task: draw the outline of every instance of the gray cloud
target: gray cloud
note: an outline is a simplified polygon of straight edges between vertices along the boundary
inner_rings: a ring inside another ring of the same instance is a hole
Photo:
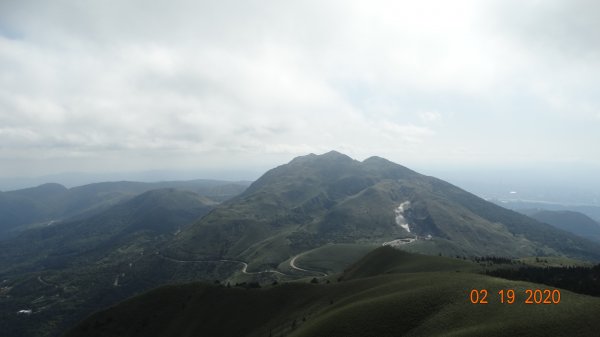
[[[584,59],[589,57],[596,58],[597,62],[600,37],[600,3],[592,0],[579,0],[567,1],[553,0],[549,1],[498,1],[499,18],[498,24],[505,29],[513,33],[515,37],[522,40],[525,44],[539,48],[551,49],[553,53],[566,54],[570,57]]]
[[[566,158],[598,166],[600,153],[586,144],[600,142],[597,130],[600,119],[598,96],[599,63],[597,51],[597,5],[590,1],[512,2],[448,1],[376,1],[372,2],[348,1],[289,2],[279,1],[62,1],[5,1],[0,4],[0,152],[0,175],[41,174],[77,169],[151,168],[155,169],[198,168],[213,166],[271,165],[305,152],[320,152],[335,148],[360,158],[377,154],[408,164],[475,162],[495,163],[550,162]]]

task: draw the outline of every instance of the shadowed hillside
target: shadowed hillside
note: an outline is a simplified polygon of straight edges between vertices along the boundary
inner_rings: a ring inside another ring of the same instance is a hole
[[[85,314],[114,303],[140,291],[169,282],[173,278],[187,280],[193,279],[199,275],[211,275],[211,270],[194,268],[180,269],[172,263],[167,263],[154,254],[157,248],[191,222],[208,213],[214,206],[214,202],[191,192],[169,189],[149,191],[88,218],[29,230],[10,240],[0,241],[0,277],[2,289],[0,296],[0,328],[11,336],[27,336],[35,332],[46,335],[55,335]],[[25,308],[35,312],[29,321],[15,313]],[[230,274],[235,266],[225,266],[223,273]]]

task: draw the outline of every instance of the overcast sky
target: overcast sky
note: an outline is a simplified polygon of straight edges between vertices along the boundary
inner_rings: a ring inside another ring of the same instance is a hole
[[[600,2],[591,0],[497,1],[243,1],[1,0],[0,5],[0,177],[31,176],[68,172],[105,172],[147,170],[170,170],[261,169],[281,164],[296,156],[336,149],[360,160],[375,154],[410,167],[569,167],[600,168]]]

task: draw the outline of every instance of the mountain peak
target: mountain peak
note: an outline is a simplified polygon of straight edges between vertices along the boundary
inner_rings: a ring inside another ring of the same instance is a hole
[[[332,158],[350,158],[350,157],[344,154],[334,150],[332,150],[328,152],[321,155],[320,155],[321,157]]]
[[[297,164],[302,163],[306,163],[316,161],[340,161],[351,162],[355,160],[344,154],[334,150],[318,155],[311,153],[307,155],[295,157],[290,163]]]
[[[399,164],[393,162],[384,158],[376,156],[373,156],[366,159],[361,164],[368,169],[377,172],[383,176],[390,178],[399,179],[418,176],[420,175],[416,172],[411,170]]]
[[[27,190],[34,190],[52,192],[62,192],[67,191],[66,187],[60,184],[56,183],[47,183],[34,187],[33,187]]]
[[[37,186],[19,190],[12,191],[6,192],[12,195],[17,195],[25,197],[33,197],[54,198],[67,192],[68,190],[65,186],[55,183],[47,183]]]
[[[388,163],[393,163],[388,160],[384,158],[377,156],[372,156],[364,160],[363,161],[364,164],[375,163],[383,163],[387,164]]]
[[[127,202],[127,205],[132,208],[147,211],[158,208],[175,209],[183,208],[190,209],[197,207],[203,207],[216,204],[214,202],[193,192],[189,191],[180,190],[173,188],[165,188],[163,189],[150,190],[139,195]]]

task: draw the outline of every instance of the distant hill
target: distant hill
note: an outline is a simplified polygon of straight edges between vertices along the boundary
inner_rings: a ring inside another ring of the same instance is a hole
[[[596,222],[600,222],[600,207],[592,205],[566,205],[553,203],[517,200],[505,200],[491,199],[490,201],[506,208],[514,210],[519,212],[523,211],[534,210],[566,211],[573,211],[581,213],[591,218]]]
[[[48,268],[56,269],[59,265],[65,268],[76,263],[80,259],[90,260],[94,255],[99,259],[131,241],[138,240],[137,236],[142,234],[148,237],[158,237],[165,234],[172,235],[186,225],[204,215],[214,208],[215,202],[191,192],[172,189],[162,189],[145,192],[125,202],[118,204],[88,218],[58,223],[25,231],[15,238],[0,243],[0,273],[10,270],[13,274],[19,265],[24,271],[41,270]]]
[[[583,213],[571,211],[554,211],[546,210],[533,209],[529,210],[520,210],[520,212],[529,216],[541,222],[547,223],[556,227],[588,239],[600,242],[600,224]]]
[[[13,232],[28,228],[46,224],[53,221],[64,220],[75,217],[83,218],[106,209],[111,206],[147,191],[155,189],[172,188],[189,191],[205,196],[213,200],[220,202],[241,193],[249,184],[245,182],[236,182],[205,180],[194,180],[151,183],[131,182],[108,182],[91,184],[68,189],[58,184],[46,184],[31,188],[5,192],[0,192],[0,240]]]
[[[65,335],[71,337],[138,336],[143,337],[184,336],[306,336],[347,337],[380,336],[503,336],[511,335],[532,336],[556,336],[563,335],[596,336],[600,325],[595,315],[600,311],[600,299],[562,290],[560,305],[524,305],[525,297],[523,289],[544,288],[538,284],[505,280],[467,272],[473,268],[469,263],[441,257],[429,257],[395,251],[391,248],[380,248],[356,263],[342,278],[342,282],[321,280],[317,284],[297,282],[254,289],[197,283],[163,287],[128,300],[116,306],[90,316]],[[487,289],[490,294],[486,305],[470,304],[469,297],[471,289]],[[501,289],[516,289],[516,305],[501,304],[497,292]]]

